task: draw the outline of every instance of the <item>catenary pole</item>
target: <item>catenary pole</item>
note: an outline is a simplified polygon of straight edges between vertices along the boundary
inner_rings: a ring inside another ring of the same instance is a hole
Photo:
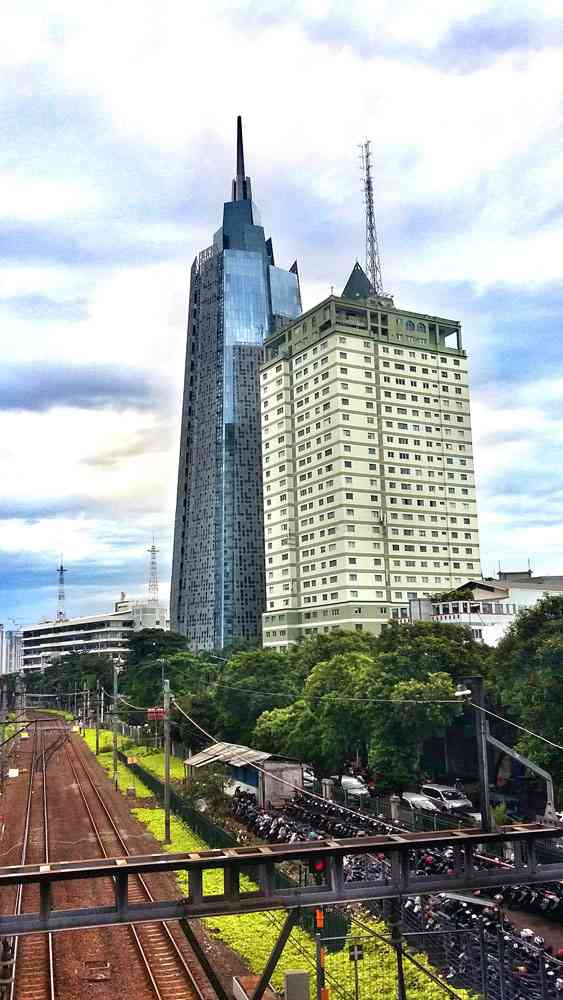
[[[166,677],[163,682],[164,712],[164,779],[165,783],[164,792],[165,824],[164,839],[164,843],[169,844],[171,840],[170,829],[170,681]]]

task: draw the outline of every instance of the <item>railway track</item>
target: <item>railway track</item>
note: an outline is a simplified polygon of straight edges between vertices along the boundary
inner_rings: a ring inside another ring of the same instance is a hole
[[[204,1000],[204,995],[196,981],[186,959],[171,930],[165,922],[129,925],[129,930],[141,960],[147,980],[157,1000]],[[104,857],[130,854],[127,846],[87,766],[71,741],[66,744],[67,759],[101,853]],[[129,879],[129,898],[135,902],[153,901],[154,897],[145,879],[139,875],[136,879]]]
[[[11,1000],[56,1000],[55,961],[53,935],[49,934],[34,934],[13,939],[11,948],[13,975],[10,985],[5,994]],[[34,732],[29,772],[24,831],[22,842],[21,863],[49,863],[49,839],[46,753],[48,749],[44,730],[37,724]],[[16,894],[15,913],[37,910],[39,901],[38,886],[19,886]]]

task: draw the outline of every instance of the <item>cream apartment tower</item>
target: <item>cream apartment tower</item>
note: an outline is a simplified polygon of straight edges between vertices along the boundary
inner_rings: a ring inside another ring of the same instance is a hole
[[[266,340],[261,378],[266,590],[263,632],[265,647],[282,647],[312,633],[336,629],[379,631],[386,620],[408,616],[409,602],[452,587],[481,574],[475,493],[467,364],[459,322],[396,308],[391,297],[372,297],[368,279],[357,263],[340,298],[333,295]]]

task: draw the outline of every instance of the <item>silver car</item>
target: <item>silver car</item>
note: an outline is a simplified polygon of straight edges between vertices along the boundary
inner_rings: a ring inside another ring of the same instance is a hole
[[[418,792],[404,792],[402,795],[402,799],[408,806],[411,810],[421,812],[426,812],[431,814],[435,814],[441,812],[439,806],[427,796]]]
[[[449,813],[461,813],[472,812],[474,808],[472,803],[464,792],[454,787],[438,784],[424,784],[421,789],[421,794],[425,796],[438,806],[442,812]]]

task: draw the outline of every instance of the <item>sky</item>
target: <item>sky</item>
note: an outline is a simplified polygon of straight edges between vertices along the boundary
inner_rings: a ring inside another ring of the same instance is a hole
[[[356,258],[364,259],[364,223],[358,144],[372,140],[377,223],[382,251],[384,284],[399,306],[461,320],[470,362],[483,573],[532,567],[537,574],[563,573],[563,375],[561,337],[563,314],[563,19],[560,2],[509,3],[420,0],[205,0],[123,0],[90,4],[67,0],[7,0],[0,10],[0,114],[3,138],[0,174],[0,619],[7,627],[56,613],[58,555],[65,554],[67,615],[107,610],[121,592],[144,596],[153,533],[159,548],[160,596],[168,596],[190,265],[196,253],[211,244],[235,170],[235,115],[243,115],[246,168],[280,267],[299,261],[305,308],[342,287]]]

